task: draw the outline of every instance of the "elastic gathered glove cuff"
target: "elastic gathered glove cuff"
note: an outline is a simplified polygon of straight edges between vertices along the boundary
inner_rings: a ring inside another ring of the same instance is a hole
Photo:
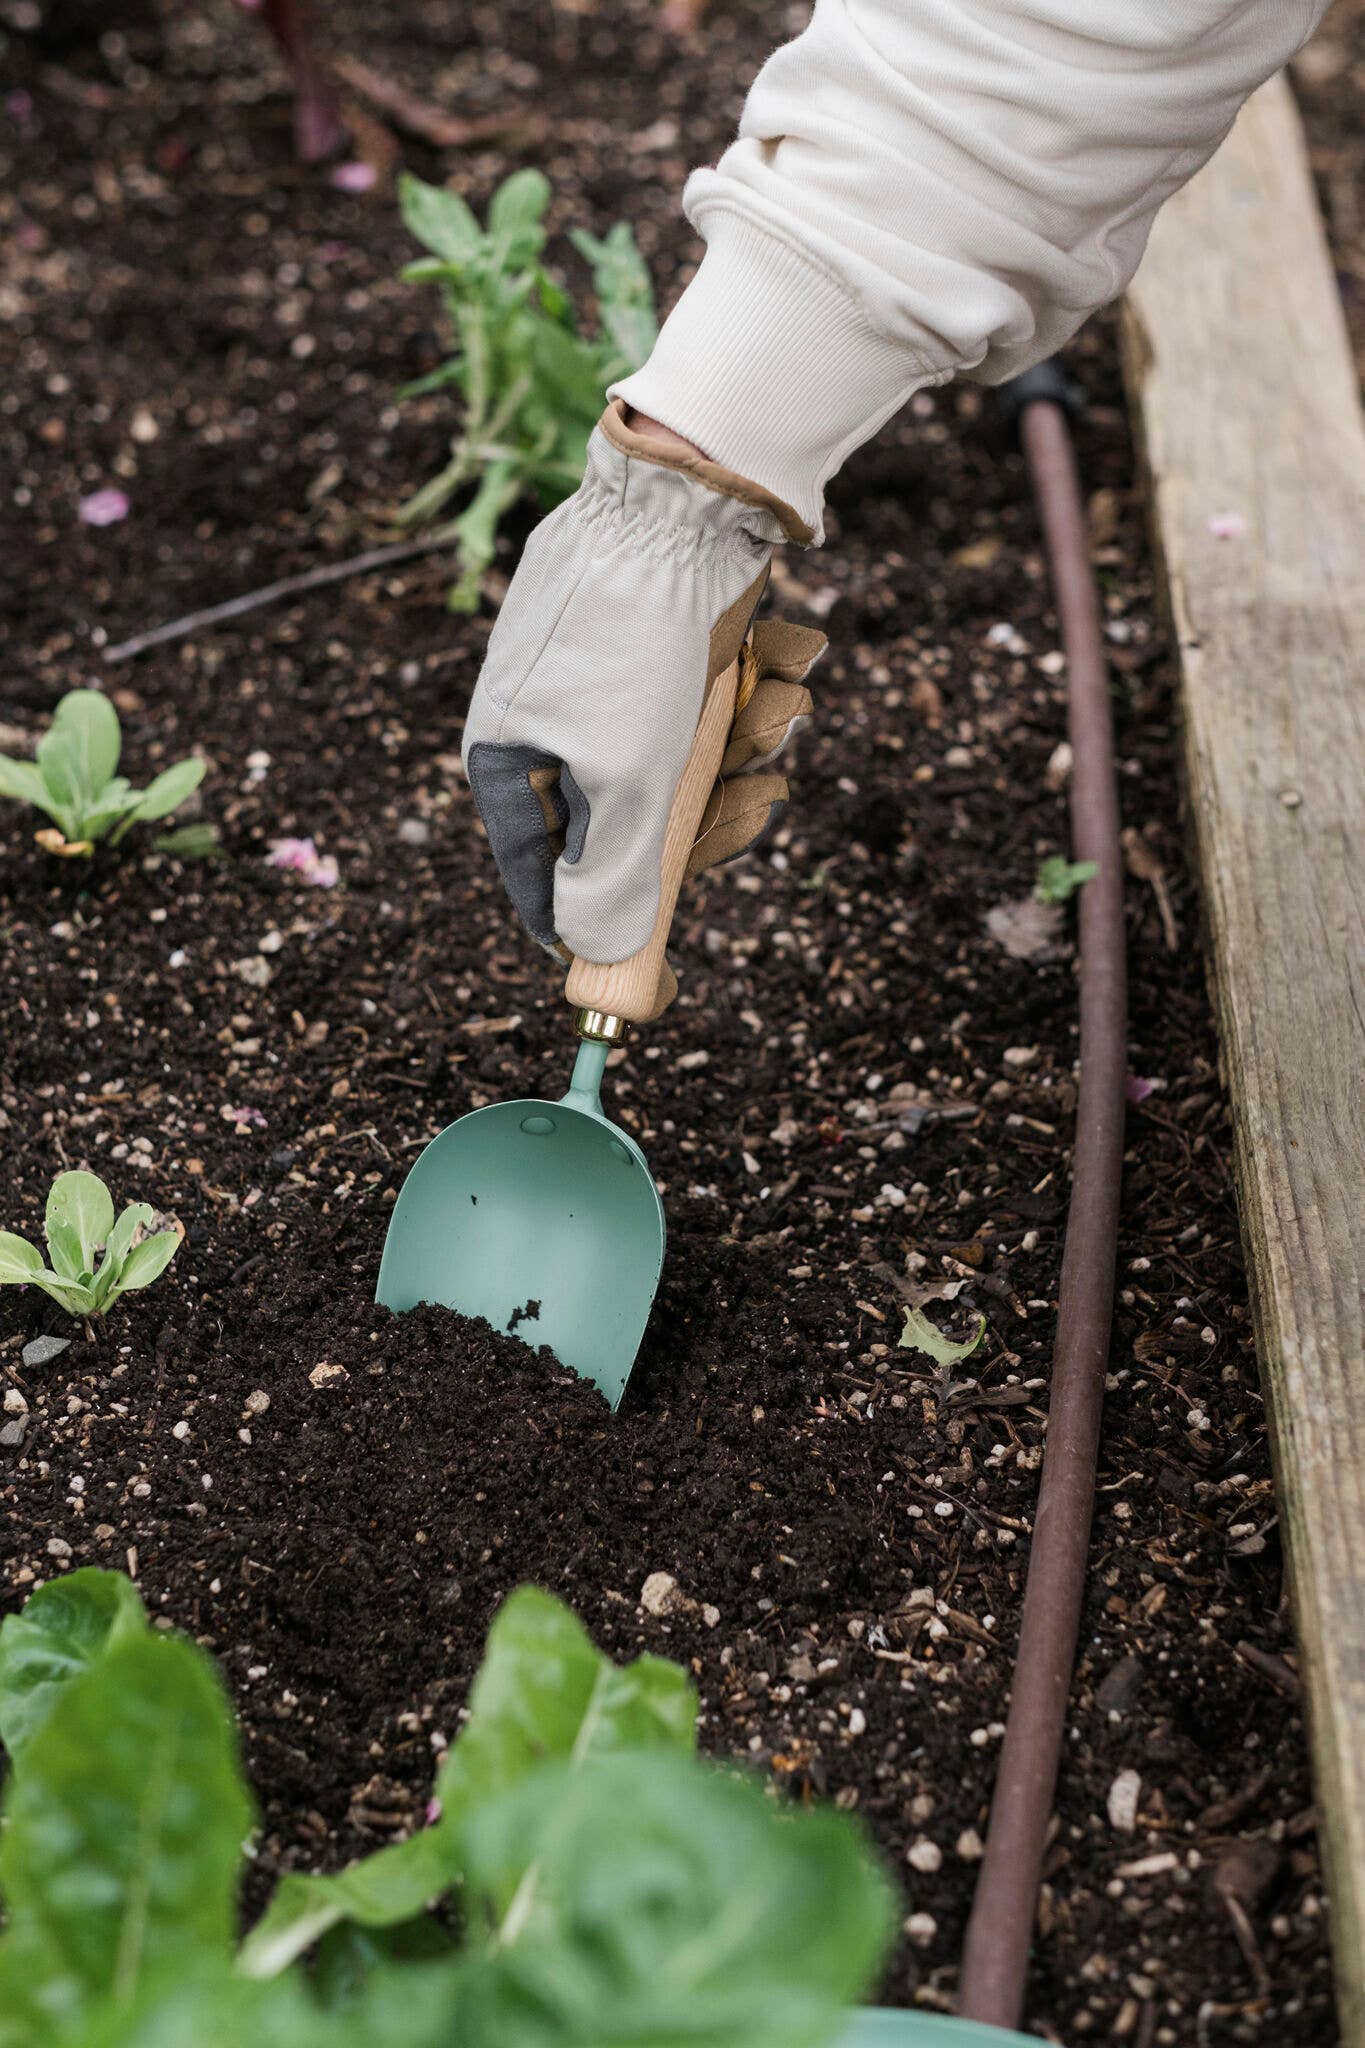
[[[823,539],[823,487],[850,453],[925,384],[941,380],[912,350],[871,328],[856,298],[818,264],[742,214],[713,205],[706,210],[707,251],[700,268],[666,322],[648,362],[609,393],[693,442],[724,468],[756,483],[793,509],[814,542]]]

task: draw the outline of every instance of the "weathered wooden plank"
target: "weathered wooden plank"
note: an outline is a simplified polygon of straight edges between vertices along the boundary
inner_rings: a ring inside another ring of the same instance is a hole
[[[1365,440],[1356,381],[1293,100],[1282,78],[1254,97],[1213,162],[1163,213],[1125,310],[1128,370],[1150,474],[1153,516],[1179,650],[1188,778],[1210,935],[1216,1002],[1236,1122],[1239,1193],[1311,1725],[1345,2041],[1365,2045]]]

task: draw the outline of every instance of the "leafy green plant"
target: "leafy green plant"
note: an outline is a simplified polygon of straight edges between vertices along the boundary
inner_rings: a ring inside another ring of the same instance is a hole
[[[1070,862],[1063,856],[1051,856],[1040,864],[1033,894],[1037,901],[1049,904],[1060,904],[1068,901],[1078,888],[1098,874],[1098,864],[1093,861]]]
[[[434,1824],[334,1877],[286,1877],[264,1918],[234,1956],[234,1901],[252,1812],[224,1693],[208,1657],[186,1637],[150,1628],[135,1589],[119,1575],[85,1569],[41,1588],[0,1630],[0,1731],[11,1755],[0,1863],[7,1922],[0,1944],[0,2048],[388,2048],[812,2048],[831,2039],[882,1959],[892,1922],[892,1896],[855,1826],[834,1810],[783,1813],[750,1781],[694,1757],[696,1699],[684,1672],[648,1655],[621,1670],[601,1655],[568,1610],[534,1588],[512,1594],[494,1621],[465,1724],[439,1772]],[[449,1893],[459,1900],[457,1916],[426,1911]]]
[[[601,413],[608,385],[643,362],[658,332],[651,282],[628,225],[618,222],[602,240],[575,229],[570,238],[591,266],[602,330],[596,337],[580,334],[571,300],[539,262],[547,235],[542,221],[551,190],[543,174],[527,168],[508,177],[490,201],[486,229],[459,195],[406,175],[399,186],[404,222],[431,254],[406,266],[404,279],[438,284],[455,334],[456,352],[439,368],[406,388],[404,397],[457,386],[464,410],[448,463],[401,509],[400,523],[416,526],[437,518],[460,490],[474,485],[471,501],[446,530],[456,545],[462,573],[448,600],[454,610],[473,610],[484,570],[493,558],[499,522],[514,503],[528,493],[547,509],[575,490],[582,479],[589,436]]]
[[[147,1287],[163,1272],[182,1242],[177,1230],[149,1231],[155,1212],[145,1201],[128,1204],[116,1221],[112,1198],[100,1177],[81,1169],[61,1173],[54,1181],[47,1200],[44,1225],[50,1267],[35,1246],[12,1232],[0,1232],[0,1285],[35,1285],[75,1317],[103,1315],[121,1294]]]
[[[111,700],[96,690],[80,689],[67,693],[58,703],[51,726],[39,741],[33,763],[0,754],[0,795],[33,805],[54,821],[36,834],[40,846],[63,857],[88,856],[102,839],[116,846],[134,823],[160,820],[182,805],[200,784],[207,764],[189,757],[160,772],[146,789],[136,790],[117,770],[123,743],[119,719]],[[184,849],[162,840],[165,850],[184,853]],[[203,834],[209,827],[183,828]]]

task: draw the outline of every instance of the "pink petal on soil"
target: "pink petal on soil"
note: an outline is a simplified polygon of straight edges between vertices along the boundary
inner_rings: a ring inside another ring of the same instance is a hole
[[[312,838],[286,838],[273,841],[268,859],[270,865],[298,874],[307,883],[314,886],[334,887],[339,879],[338,865],[334,857],[320,855]]]
[[[356,160],[335,166],[330,175],[330,181],[337,189],[350,193],[362,193],[371,189],[377,181],[378,173],[374,165],[362,160]]]
[[[439,1798],[433,1796],[427,1803],[424,1814],[424,1825],[428,1827],[435,1825],[442,1817],[442,1804]]]
[[[90,526],[100,528],[122,521],[131,509],[126,493],[111,487],[99,490],[82,498],[79,504],[78,515],[81,522]]]
[[[1229,511],[1213,514],[1208,518],[1207,525],[1209,533],[1218,539],[1228,539],[1241,537],[1246,532],[1246,522],[1243,516],[1237,512]]]
[[[285,837],[272,842],[268,862],[272,866],[296,872],[305,872],[317,863],[318,857],[316,846],[312,838]]]
[[[239,1127],[263,1129],[267,1127],[267,1119],[259,1110],[252,1106],[236,1107],[224,1104],[221,1109],[223,1119]]]
[[[1125,1096],[1130,1103],[1138,1104],[1149,1098],[1156,1090],[1158,1084],[1154,1080],[1133,1075],[1129,1075],[1125,1083]]]

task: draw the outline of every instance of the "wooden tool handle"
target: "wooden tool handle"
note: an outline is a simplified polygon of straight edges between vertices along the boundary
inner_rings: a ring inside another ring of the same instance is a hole
[[[598,964],[575,958],[566,979],[565,994],[573,1006],[638,1023],[652,1020],[671,1000],[676,986],[664,956],[680,888],[705,807],[717,777],[733,720],[740,673],[737,660],[709,682],[691,751],[675,790],[664,839],[658,908],[653,929],[645,945],[630,957],[616,964]]]

